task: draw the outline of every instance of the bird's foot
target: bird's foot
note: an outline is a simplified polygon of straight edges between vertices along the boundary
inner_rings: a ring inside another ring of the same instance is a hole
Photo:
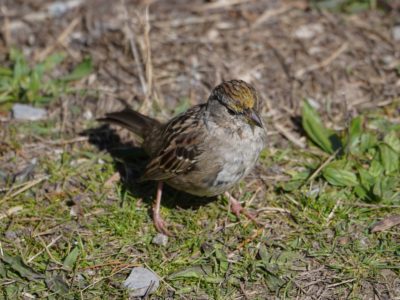
[[[155,227],[157,231],[164,234],[168,236],[173,236],[167,228],[168,227],[166,222],[165,222],[161,216],[160,211],[160,207],[161,199],[162,195],[163,183],[160,181],[157,186],[157,195],[155,200],[153,204],[153,222]]]
[[[165,235],[169,236],[173,236],[173,234],[167,229],[168,227],[168,225],[163,219],[159,213],[153,213],[153,222],[155,227],[157,231]]]
[[[226,192],[225,191],[225,196],[228,197],[231,211],[235,214],[237,218],[240,218],[241,215],[243,215],[258,225],[259,225],[263,226],[264,224],[257,220],[255,215],[249,212],[241,205],[239,201],[234,198],[230,193]]]

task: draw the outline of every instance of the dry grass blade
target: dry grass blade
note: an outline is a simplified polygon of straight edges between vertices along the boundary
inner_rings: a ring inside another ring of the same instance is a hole
[[[292,6],[287,5],[283,5],[282,7],[275,9],[268,9],[263,12],[252,25],[251,28],[253,29],[258,27],[271,18],[277,16],[286,12],[291,9],[292,9]]]
[[[341,149],[338,149],[326,159],[310,176],[304,184],[306,184],[313,180],[313,179],[317,177],[324,167],[328,165],[336,156]]]
[[[42,254],[44,252],[49,250],[47,249],[51,247],[64,235],[58,235],[56,238],[52,239],[52,240],[48,245],[44,245],[44,248],[34,255],[30,257],[27,261],[27,263],[28,263],[32,262],[35,258]],[[48,250],[45,250],[46,249]]]
[[[196,11],[205,11],[215,9],[225,8],[239,4],[250,2],[252,0],[220,0],[215,2],[206,4],[196,7],[195,8]]]
[[[319,63],[315,64],[313,64],[303,69],[301,69],[296,72],[295,73],[295,77],[298,78],[302,77],[305,74],[312,71],[327,67],[329,65],[344,52],[348,49],[348,44],[349,43],[345,42],[335,51],[328,57],[324,60]]]
[[[43,50],[40,52],[36,54],[34,59],[37,61],[41,61],[51,54],[56,48],[59,44],[64,46],[65,41],[68,37],[73,31],[80,22],[80,17],[75,17],[59,36],[56,41],[56,42],[49,45]]]
[[[4,213],[0,213],[0,220],[4,218],[8,217],[15,214],[23,209],[23,206],[14,206],[9,209]]]
[[[42,177],[41,177],[26,183],[26,184],[16,191],[10,194],[6,194],[4,198],[0,200],[0,203],[6,202],[5,201],[13,198],[23,192],[29,189],[43,181],[49,178],[49,176],[44,176]],[[11,189],[10,189],[9,193],[13,190]]]
[[[123,8],[124,15],[125,29],[125,33],[130,44],[130,46],[132,53],[136,66],[140,83],[141,83],[142,90],[144,95],[148,95],[148,87],[145,79],[143,67],[141,63],[141,60],[137,46],[136,36],[130,25],[130,19],[128,11],[125,0],[121,0],[121,4]]]
[[[299,138],[294,136],[291,132],[282,125],[278,123],[274,123],[274,126],[277,130],[280,133],[285,137],[291,142],[295,145],[302,149],[304,149],[306,146]]]

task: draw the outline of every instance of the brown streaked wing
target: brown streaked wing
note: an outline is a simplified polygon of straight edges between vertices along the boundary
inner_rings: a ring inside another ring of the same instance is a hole
[[[165,180],[176,176],[180,174],[186,173],[193,169],[197,161],[197,158],[202,152],[200,145],[204,140],[204,130],[192,129],[199,128],[199,122],[201,121],[202,105],[191,108],[186,112],[176,117],[166,124],[165,128],[162,135],[165,137],[161,148],[156,156],[150,161],[146,167],[142,180]]]

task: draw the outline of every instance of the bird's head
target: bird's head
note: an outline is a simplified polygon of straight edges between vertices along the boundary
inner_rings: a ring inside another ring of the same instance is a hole
[[[240,80],[232,80],[228,81],[224,81],[219,85],[214,88],[212,92],[209,100],[216,100],[224,106],[225,106],[229,113],[243,118],[248,123],[253,126],[263,127],[262,122],[259,116],[257,107],[258,97],[255,89],[249,84],[244,81]]]

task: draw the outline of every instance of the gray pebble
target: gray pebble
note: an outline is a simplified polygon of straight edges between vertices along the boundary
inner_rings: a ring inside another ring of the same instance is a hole
[[[396,41],[400,41],[400,25],[395,25],[392,29],[392,35],[394,40]]]
[[[158,276],[151,271],[145,268],[141,267],[134,267],[131,272],[127,279],[124,282],[122,286],[130,290],[130,296],[137,297],[141,297],[155,292],[159,286],[159,280]]]
[[[165,235],[161,233],[157,233],[157,235],[152,239],[152,243],[159,245],[166,246],[168,242],[168,236]]]
[[[24,104],[20,104],[16,103],[18,104],[14,104],[12,108],[12,112],[14,119],[21,120],[27,120],[31,121],[40,120],[46,118],[47,112],[45,109],[32,107],[32,106]]]

